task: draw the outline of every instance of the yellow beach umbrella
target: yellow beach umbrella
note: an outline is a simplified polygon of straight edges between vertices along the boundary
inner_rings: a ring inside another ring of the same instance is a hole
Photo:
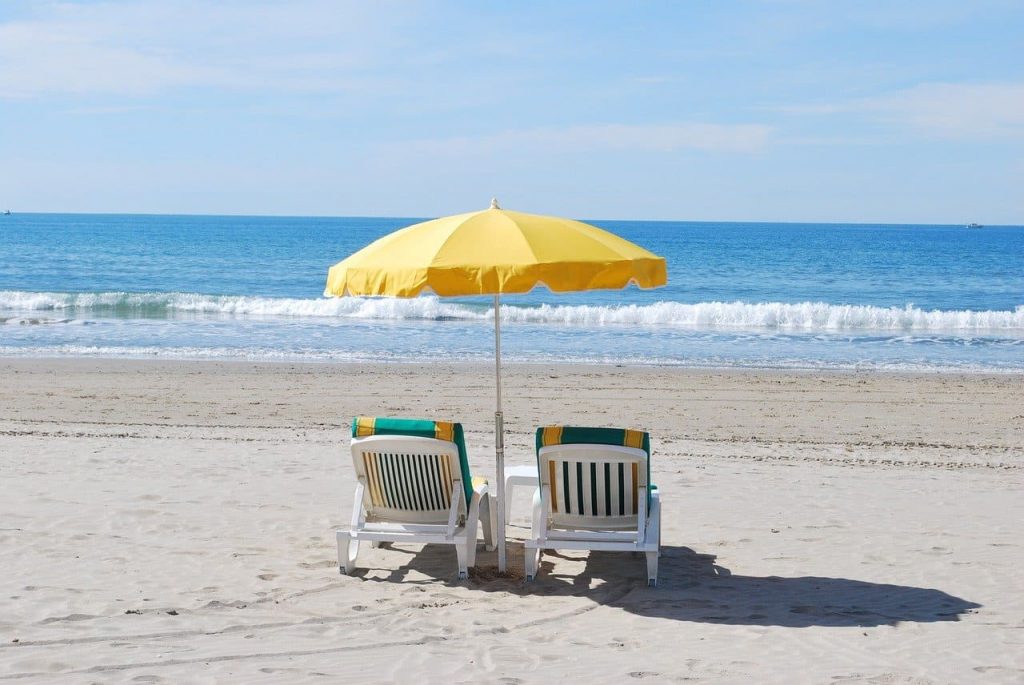
[[[506,570],[504,505],[504,457],[500,362],[500,294],[528,292],[540,284],[558,293],[623,288],[632,282],[643,289],[663,286],[667,281],[665,259],[602,229],[574,220],[502,210],[494,199],[489,209],[426,221],[388,234],[330,268],[324,295],[414,297],[427,290],[441,296],[494,295],[497,405],[495,414],[498,505],[498,546],[499,570]]]

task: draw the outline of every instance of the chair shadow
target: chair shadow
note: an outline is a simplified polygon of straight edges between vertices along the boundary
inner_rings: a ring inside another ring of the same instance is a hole
[[[809,576],[792,577],[736,575],[716,563],[716,556],[679,546],[662,546],[658,587],[646,587],[646,564],[642,554],[603,552],[579,552],[569,556],[545,550],[536,580],[527,584],[522,578],[501,577],[489,570],[496,561],[495,553],[478,552],[477,566],[468,581],[458,581],[454,572],[454,551],[447,545],[424,545],[420,550],[410,546],[390,547],[387,552],[407,555],[404,563],[383,578],[372,578],[381,582],[407,582],[410,571],[429,577],[420,583],[433,583],[441,580],[486,592],[503,592],[520,596],[576,596],[638,615],[682,621],[731,625],[797,627],[870,627],[910,622],[924,623],[956,620],[982,605],[934,589],[839,578]],[[560,558],[586,562],[583,570],[575,575],[558,574],[552,559]],[[522,570],[522,543],[509,543],[509,569]]]

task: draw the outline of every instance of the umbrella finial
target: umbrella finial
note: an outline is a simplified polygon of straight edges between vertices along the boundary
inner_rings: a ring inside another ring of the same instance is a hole
[[[490,209],[501,209],[498,203],[497,199],[492,197],[491,201],[490,202]]]

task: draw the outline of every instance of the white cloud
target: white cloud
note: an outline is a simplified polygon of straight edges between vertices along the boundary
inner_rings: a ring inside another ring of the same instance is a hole
[[[874,120],[903,127],[926,137],[954,140],[1024,140],[1024,84],[1014,83],[980,84],[928,83],[882,95],[834,103],[801,104],[778,107],[774,111],[799,115],[836,115],[850,113],[865,115]]]
[[[907,125],[919,131],[938,137],[953,139],[1024,139],[1024,84],[939,84],[920,85],[891,95],[863,100],[858,104],[859,108],[895,122]]]
[[[487,135],[411,141],[386,145],[391,152],[405,155],[414,154],[443,157],[458,157],[513,152],[528,155],[537,153],[604,151],[613,150],[655,152],[671,152],[685,149],[742,153],[757,153],[767,145],[772,131],[770,127],[758,124],[722,124],[691,122],[678,122],[669,124],[636,125],[618,124],[604,124],[510,130]]]
[[[401,11],[375,12],[359,4],[310,0],[281,4],[250,2],[173,2],[161,1],[143,3],[106,2],[83,5],[60,3],[40,5],[32,18],[0,23],[0,97],[27,98],[48,95],[145,95],[179,87],[205,87],[301,91],[337,91],[368,84],[358,70],[372,62],[376,36],[404,20]]]
[[[221,69],[189,65],[166,55],[151,54],[125,47],[100,44],[96,39],[71,26],[51,26],[44,30],[30,23],[0,26],[0,97],[23,98],[50,93],[89,94],[94,93],[143,94],[164,88],[188,84],[210,83],[225,79],[228,75]]]

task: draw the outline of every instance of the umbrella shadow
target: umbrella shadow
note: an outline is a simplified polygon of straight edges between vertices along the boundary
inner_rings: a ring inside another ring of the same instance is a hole
[[[659,568],[659,582],[656,588],[647,588],[644,555],[607,552],[575,553],[571,556],[545,550],[537,579],[529,584],[517,577],[497,577],[486,569],[494,560],[494,553],[478,552],[478,568],[467,581],[457,581],[454,572],[454,553],[449,545],[426,545],[418,551],[409,547],[391,549],[408,555],[403,565],[382,578],[373,578],[382,582],[410,582],[408,575],[413,571],[429,579],[411,582],[432,583],[442,580],[485,592],[502,592],[520,596],[540,596],[579,597],[638,615],[690,622],[753,626],[810,627],[871,627],[911,622],[922,623],[954,621],[982,606],[936,589],[830,577],[808,576],[789,577],[739,575],[716,563],[716,555],[699,553],[687,547],[663,545]],[[586,561],[582,571],[571,575],[558,573],[556,559]],[[522,570],[522,543],[511,543],[509,550],[509,569]]]
[[[872,582],[853,579],[812,576],[785,577],[739,575],[716,563],[715,555],[698,553],[687,547],[662,546],[658,588],[644,588],[645,564],[640,554],[629,564],[631,555],[591,551],[581,574],[566,580],[553,575],[547,584],[563,584],[575,588],[589,587],[597,580],[613,586],[627,585],[630,589],[624,596],[612,599],[607,603],[636,614],[684,621],[736,625],[799,627],[867,627],[912,622],[958,621],[961,616],[982,606],[936,589]],[[553,570],[553,564],[542,565],[541,572]]]

